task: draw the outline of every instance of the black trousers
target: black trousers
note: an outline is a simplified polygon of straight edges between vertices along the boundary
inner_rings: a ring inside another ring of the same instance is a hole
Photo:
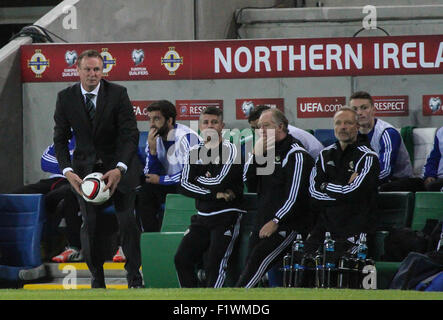
[[[432,182],[425,186],[426,190],[427,191],[431,191],[435,192],[442,191],[443,193],[443,178],[437,178],[436,180]]]
[[[296,232],[292,230],[283,230],[279,229],[269,237],[265,238],[259,238],[259,231],[254,231],[250,238],[249,251],[245,268],[238,280],[235,287],[242,287],[251,288],[257,285],[265,273],[273,267],[277,263],[281,263],[283,257],[292,244],[296,236]]]
[[[135,199],[135,192],[125,193],[116,190],[110,201],[113,201],[115,207],[119,230],[122,248],[125,254],[126,258],[125,268],[127,273],[128,286],[142,286],[142,278],[139,269],[141,265],[140,236],[141,232],[136,220],[134,207]],[[80,236],[83,253],[87,264],[92,276],[92,282],[102,287],[105,287],[103,265],[105,261],[105,255],[108,244],[104,230],[98,227],[97,222],[102,208],[107,207],[108,203],[98,206],[85,201],[79,194],[77,196],[83,220]]]
[[[211,216],[193,215],[191,218],[191,224],[188,230],[186,231],[175,256],[175,264],[179,281],[181,287],[198,287],[198,280],[195,270],[196,266],[203,261],[203,255],[205,254],[204,268],[206,275],[206,287],[212,287],[217,288],[222,287],[226,278],[227,265],[239,233],[240,227],[240,223],[242,215],[236,212],[228,212]]]
[[[80,231],[82,223],[82,219],[81,214],[79,216],[80,208],[75,194],[71,188],[69,184],[63,187],[66,191],[63,200],[59,204],[56,211],[57,220],[62,220],[60,219],[65,218],[66,226],[64,232],[68,245],[76,248],[81,250]]]
[[[424,186],[423,179],[419,178],[393,178],[389,181],[384,183],[379,186],[379,191],[386,192],[400,191],[403,192],[415,192],[426,191],[425,187]]]
[[[167,193],[177,193],[177,185],[162,185],[158,184],[144,183],[141,189],[137,191],[136,202],[136,212],[138,221],[140,221],[143,232],[159,232],[161,228],[163,216],[163,212],[161,211],[161,207],[165,202]]]
[[[54,213],[57,205],[64,197],[66,189],[61,188],[65,186],[69,186],[69,182],[65,178],[61,177],[53,177],[55,178],[42,179],[35,183],[31,184],[25,185],[14,190],[11,194],[36,194],[40,193],[45,195],[45,207],[46,211],[50,213]]]

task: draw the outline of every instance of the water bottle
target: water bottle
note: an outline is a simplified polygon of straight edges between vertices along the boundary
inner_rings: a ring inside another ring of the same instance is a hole
[[[360,283],[359,266],[359,261],[356,256],[357,255],[354,255],[349,258],[349,266],[348,270],[349,276],[349,288],[354,289],[356,289],[360,287]]]
[[[332,274],[335,270],[335,242],[332,238],[330,232],[326,232],[325,234],[325,238],[323,248],[323,274],[324,274],[323,278],[325,282],[325,287],[330,287],[331,285]]]
[[[323,288],[325,287],[324,276],[324,271],[323,256],[321,246],[317,251],[315,258],[314,256],[315,266],[315,287],[318,288]]]
[[[290,283],[292,269],[291,262],[291,255],[289,252],[284,256],[283,261],[283,287],[291,287],[291,281]]]
[[[366,241],[366,233],[361,233],[359,239],[359,243],[357,253],[357,257],[358,259],[363,261],[367,259],[368,247]]]
[[[303,276],[304,267],[302,263],[302,261],[304,253],[304,245],[301,234],[297,234],[296,239],[293,243],[292,250],[292,258],[291,262],[292,268],[292,275],[291,282],[294,288],[295,287],[300,287],[302,283],[303,279],[302,280]]]
[[[337,287],[340,288],[348,288],[349,286],[349,268],[350,264],[349,262],[349,258],[345,256],[342,256],[339,260],[338,266],[338,270]]]
[[[312,254],[305,254],[302,260],[301,264],[302,264],[304,268],[303,272],[303,276],[301,280],[301,287],[310,288],[312,288],[315,284],[315,268],[316,270],[315,260]]]

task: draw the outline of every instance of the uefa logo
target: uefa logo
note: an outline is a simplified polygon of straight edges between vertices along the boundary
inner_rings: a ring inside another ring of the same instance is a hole
[[[132,59],[136,66],[142,63],[144,59],[144,51],[141,49],[134,49],[132,52]]]
[[[248,117],[250,113],[254,108],[254,103],[251,101],[244,101],[241,107],[242,111],[246,117]]]
[[[65,54],[65,60],[69,67],[70,67],[74,66],[77,61],[78,56],[76,51],[75,50],[69,51],[68,49]]]
[[[439,111],[441,107],[441,99],[438,97],[431,97],[429,100],[429,107],[433,113]]]
[[[184,115],[187,114],[187,106],[184,105],[180,107],[180,114]]]

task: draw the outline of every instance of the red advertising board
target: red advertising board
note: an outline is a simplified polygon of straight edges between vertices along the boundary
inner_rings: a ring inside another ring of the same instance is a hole
[[[346,97],[298,97],[297,100],[297,118],[319,118],[332,117],[336,111],[346,104]]]
[[[153,100],[139,100],[135,101],[131,101],[133,106],[134,113],[137,121],[149,121],[148,112],[147,113],[147,108],[150,104],[154,102]]]
[[[39,44],[25,45],[21,47],[22,82],[69,82],[78,80],[75,69],[76,58],[84,49],[96,49],[103,55],[105,78],[118,81],[139,80],[222,79],[247,78],[269,78],[331,76],[396,75],[415,74],[441,74],[443,70],[443,35],[431,35],[417,36],[406,36],[342,38],[282,39],[267,39],[200,41],[104,43],[72,44]]]
[[[388,116],[409,116],[409,96],[372,96],[373,100],[375,109],[376,109],[375,116],[383,117]]]
[[[214,106],[218,108],[223,109],[223,100],[176,100],[177,120],[198,120],[201,112],[206,108],[210,106]]]
[[[432,116],[443,115],[443,107],[442,103],[443,99],[443,94],[436,94],[432,95],[423,95],[423,100],[422,98],[423,103],[422,105],[423,115],[426,116]]]
[[[236,99],[236,119],[247,119],[251,110],[257,106],[262,105],[266,105],[272,108],[276,108],[283,112],[284,112],[284,98],[265,98],[249,99],[243,98],[241,99]]]

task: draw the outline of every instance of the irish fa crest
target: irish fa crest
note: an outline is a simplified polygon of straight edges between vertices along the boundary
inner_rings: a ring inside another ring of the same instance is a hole
[[[69,67],[71,67],[75,65],[77,61],[78,56],[76,51],[74,50],[71,51],[67,50],[65,54],[65,60]]]
[[[107,48],[103,48],[101,54],[101,55],[103,59],[103,75],[106,76],[112,69],[116,64],[116,60],[111,54],[108,50]]]
[[[144,59],[144,51],[141,49],[134,49],[132,52],[132,59],[136,66],[142,63]]]
[[[49,60],[47,60],[45,56],[42,54],[40,49],[36,49],[34,55],[27,62],[28,67],[35,73],[36,78],[41,78],[42,75],[45,71],[48,66],[49,68]]]
[[[175,73],[183,63],[183,57],[180,57],[179,52],[175,51],[175,47],[169,47],[169,51],[161,58],[161,65],[162,65],[169,71],[169,75],[175,75]]]
[[[439,111],[441,107],[442,103],[440,98],[438,97],[431,97],[429,100],[429,107],[433,113]]]

